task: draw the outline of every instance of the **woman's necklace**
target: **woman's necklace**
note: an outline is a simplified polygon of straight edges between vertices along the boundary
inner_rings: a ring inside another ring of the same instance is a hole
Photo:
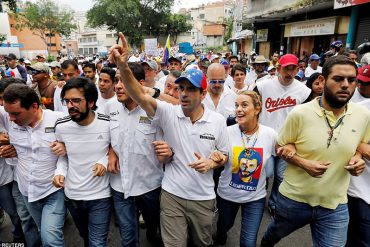
[[[258,130],[256,132],[249,136],[244,133],[239,126],[240,130],[241,136],[242,141],[245,154],[245,157],[248,159],[252,153],[253,150],[258,138],[259,131],[258,127],[259,127],[258,123],[257,126],[251,131]],[[255,135],[253,142],[251,146],[247,147],[245,142],[244,137],[245,136],[248,144],[250,140],[253,135]]]

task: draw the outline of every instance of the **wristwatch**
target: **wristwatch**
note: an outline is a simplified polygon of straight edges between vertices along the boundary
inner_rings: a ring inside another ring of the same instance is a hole
[[[155,92],[152,97],[154,98],[158,98],[160,95],[160,89],[153,87],[153,89]]]

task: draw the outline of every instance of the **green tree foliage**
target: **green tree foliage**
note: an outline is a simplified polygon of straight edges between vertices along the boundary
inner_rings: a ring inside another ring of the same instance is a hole
[[[170,14],[174,0],[94,0],[94,6],[88,11],[87,16],[88,22],[91,27],[108,27],[108,30],[121,31],[128,36],[129,40],[128,40],[131,45],[139,45],[145,35],[151,35],[158,36],[162,31],[162,25]]]
[[[225,31],[224,40],[224,44],[227,44],[227,41],[231,38],[232,34],[233,24],[233,20],[231,19],[227,20],[225,20],[226,29]]]
[[[60,35],[69,36],[72,30],[77,27],[73,24],[72,25],[73,16],[71,11],[67,10],[61,8],[51,0],[39,0],[34,3],[30,2],[26,2],[26,6],[22,12],[14,14],[16,21],[16,29],[21,30],[25,28],[30,29],[33,33],[41,38],[44,42],[47,47],[48,52],[50,50],[50,46],[47,45],[51,43],[51,39],[53,35]]]
[[[170,34],[171,38],[172,37],[175,44],[177,43],[177,38],[180,33],[186,32],[191,30],[192,29],[192,25],[191,24],[187,22],[187,16],[180,14],[171,14],[165,21],[163,26],[165,35],[166,34]]]

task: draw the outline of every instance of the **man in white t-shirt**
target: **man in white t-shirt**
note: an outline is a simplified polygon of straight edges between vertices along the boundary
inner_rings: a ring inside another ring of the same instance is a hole
[[[366,246],[366,243],[370,243],[370,221],[368,216],[370,215],[370,193],[369,195],[370,187],[370,167],[369,144],[361,144],[357,150],[361,152],[365,158],[366,168],[362,174],[357,177],[351,176],[348,192],[348,207],[350,219],[348,228],[347,245],[350,246]],[[358,69],[358,74],[357,76],[358,84],[354,94],[351,99],[351,101],[362,105],[370,110],[370,65],[368,65]]]
[[[218,63],[212,63],[209,67],[207,71],[207,82],[208,84],[207,89],[207,93],[204,100],[203,99],[203,104],[209,109],[213,111],[217,112],[224,116],[225,120],[229,117],[233,117],[235,110],[235,103],[236,95],[233,90],[228,87],[224,85],[225,83],[226,72],[225,71],[224,66]]]
[[[322,68],[323,67],[319,66],[320,58],[317,54],[312,54],[309,59],[310,64],[309,65],[305,70],[305,77],[308,78],[313,74],[316,73],[322,73]]]
[[[105,107],[107,103],[108,102],[112,99],[115,99],[114,84],[115,76],[116,72],[114,69],[107,67],[103,67],[100,72],[98,81],[98,85],[97,85],[99,90],[98,99],[96,103],[97,107],[98,107],[96,111],[102,114],[105,114]]]
[[[128,43],[121,32],[120,37],[122,41],[122,46],[116,45],[110,49],[110,59],[118,65],[125,88],[132,99],[144,109],[149,117],[153,117],[153,121],[161,127],[164,132],[164,139],[173,149],[175,154],[172,161],[166,165],[162,183],[161,206],[161,234],[165,246],[186,246],[188,239],[188,233],[190,233],[189,241],[197,246],[208,246],[212,244],[212,223],[215,210],[215,196],[212,174],[213,169],[224,165],[227,160],[226,156],[218,163],[208,158],[216,150],[226,153],[228,148],[228,139],[225,120],[221,115],[210,110],[201,104],[206,94],[206,79],[200,70],[191,69],[185,72],[175,82],[179,84],[181,106],[176,106],[153,99],[150,95],[145,94],[143,89],[133,75],[127,63],[128,57]]]
[[[110,142],[109,116],[94,112],[98,95],[98,91],[95,85],[86,78],[79,77],[70,79],[63,88],[61,94],[64,104],[68,107],[69,116],[58,120],[55,125],[55,134],[58,140],[65,143],[68,159],[68,164],[59,162],[53,179],[53,183],[57,188],[64,187],[67,207],[73,218],[76,226],[81,236],[84,240],[85,246],[96,247],[107,246],[107,240],[109,229],[111,210],[111,195],[109,183],[109,177],[106,173],[108,162],[108,153]]]
[[[255,90],[262,96],[262,111],[259,120],[261,124],[271,127],[277,132],[279,132],[288,114],[296,105],[304,103],[308,97],[311,90],[303,84],[295,79],[294,78],[298,71],[298,58],[292,54],[286,54],[280,58],[277,70],[279,75],[271,79],[267,78],[257,82]],[[274,174],[274,180],[271,195],[268,202],[270,210],[274,212],[278,188],[283,178],[283,174],[286,167],[286,162],[282,159],[278,159],[275,161]]]
[[[5,57],[7,61],[8,66],[9,66],[8,70],[14,72],[15,78],[23,79],[26,83],[27,81],[27,73],[26,69],[22,66],[21,65],[17,65],[17,58],[14,53],[10,53],[9,55]]]
[[[62,104],[61,95],[61,93],[64,83],[72,78],[79,77],[80,75],[80,71],[76,62],[72,60],[65,60],[61,65],[62,75],[63,73],[64,82],[59,82],[54,92],[54,100],[53,98],[54,106],[54,111],[58,111],[63,112],[68,115],[68,110],[66,106]]]

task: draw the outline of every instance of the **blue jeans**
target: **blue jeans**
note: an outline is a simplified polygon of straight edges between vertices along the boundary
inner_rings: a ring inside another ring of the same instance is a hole
[[[66,196],[66,204],[69,211],[79,232],[81,237],[83,238],[85,247],[103,247],[107,246],[107,240],[111,215],[111,197],[101,199],[86,201],[68,199]]]
[[[347,247],[370,247],[370,205],[366,203],[366,202],[359,198],[348,196],[348,204],[349,214],[350,220],[349,218],[348,236]]]
[[[241,219],[240,246],[243,247],[256,247],[257,236],[260,225],[263,215],[266,198],[258,199],[260,200],[244,203],[237,203],[223,199],[219,197],[218,202],[219,215],[217,225],[217,234],[221,234],[226,237],[227,232],[231,229],[234,224],[234,222],[240,206],[242,215]]]
[[[158,236],[158,232],[160,228],[160,201],[159,199],[161,188],[158,188],[154,190],[138,196],[132,197],[124,198],[124,194],[116,191],[112,189],[113,200],[115,213],[118,225],[119,225],[120,233],[122,241],[122,246],[126,247],[130,247],[139,246],[139,234],[138,213],[139,209],[141,213],[146,224],[147,232],[147,239],[150,241],[155,241],[156,237]]]
[[[266,232],[261,241],[261,247],[268,247],[273,246],[277,243],[284,237],[296,230],[310,223],[313,245],[315,247],[344,247],[346,243],[349,217],[347,204],[339,204],[335,210],[324,208],[319,206],[313,207],[305,203],[297,202],[286,197],[279,193],[277,198],[276,207],[276,215],[272,222],[270,223]]]
[[[49,246],[53,247],[56,246],[64,246],[64,237],[63,230],[65,219],[66,210],[64,202],[64,191],[61,189],[39,200],[32,202],[28,202],[28,199],[25,195],[24,198],[26,205],[38,228],[41,234],[41,239],[44,247]]]
[[[11,220],[13,226],[12,231],[13,236],[18,237],[24,236],[23,235],[22,224],[17,212],[15,203],[13,198],[12,193],[13,182],[10,182],[10,183],[0,186],[0,207],[4,209],[4,210],[9,216]]]
[[[286,169],[287,165],[286,161],[279,157],[275,157],[274,168],[274,176],[273,183],[272,187],[271,194],[268,201],[268,206],[273,210],[275,210],[275,206],[277,198],[277,196],[279,192],[279,187],[283,180],[284,173]]]
[[[17,212],[22,223],[22,227],[26,242],[28,247],[37,247],[42,246],[41,241],[41,237],[36,224],[34,220],[31,216],[26,206],[26,204],[22,194],[20,193],[17,182],[13,181],[12,195],[15,203]]]

